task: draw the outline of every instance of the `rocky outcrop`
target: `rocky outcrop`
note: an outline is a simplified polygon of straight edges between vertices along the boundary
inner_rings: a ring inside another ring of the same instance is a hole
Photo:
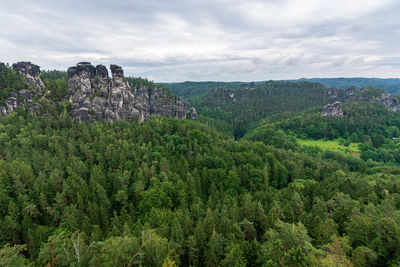
[[[372,102],[377,103],[383,104],[384,105],[389,109],[393,111],[398,112],[400,109],[400,103],[399,99],[390,94],[382,94],[381,96],[372,100]]]
[[[336,88],[331,87],[326,90],[326,95],[329,99],[330,98],[337,100],[341,100],[345,97],[345,93],[344,90]]]
[[[29,90],[21,90],[16,93],[10,93],[9,97],[5,100],[3,105],[1,106],[0,107],[0,115],[7,115],[9,114],[17,111],[18,107],[26,108],[30,112],[35,113],[37,112],[38,104],[33,101],[34,97],[34,93],[33,93]]]
[[[149,90],[149,94],[150,112],[151,115],[156,115],[170,117],[174,118],[185,119],[189,117],[196,118],[197,116],[195,109],[188,104],[188,103],[183,100],[172,95],[172,93],[168,91],[163,88],[157,88]],[[144,91],[144,95],[142,92],[142,96],[146,97],[146,93]]]
[[[18,106],[18,95],[14,93],[13,93],[9,95],[9,97],[3,102],[5,103],[1,106],[0,107],[0,114],[3,115],[7,115],[16,111]]]
[[[41,95],[42,94],[46,91],[46,87],[43,81],[41,80],[40,75],[40,67],[37,65],[33,64],[30,62],[19,62],[12,65],[14,71],[23,75],[27,82],[31,87],[32,91],[36,93]]]
[[[331,104],[327,104],[327,105],[323,107],[323,109],[321,113],[322,116],[330,116],[343,117],[343,112],[341,108],[341,102],[337,101]]]
[[[357,89],[353,86],[348,88],[345,90],[345,95],[348,96],[353,96],[357,94],[358,93]]]
[[[40,67],[36,65],[29,62],[19,62],[12,65],[14,71],[21,74],[26,80],[27,84],[27,88],[14,93],[10,93],[8,97],[0,108],[0,114],[5,115],[16,112],[18,107],[25,108],[30,112],[37,113],[38,105],[34,100],[35,95],[41,95],[47,91],[46,87],[44,83],[40,77]],[[5,65],[2,63],[0,63],[0,69]]]
[[[253,82],[248,83],[250,84],[241,84],[240,87],[241,89],[248,90],[254,90],[255,88],[255,83]]]
[[[197,116],[195,109],[181,99],[174,96],[167,90],[163,88],[147,88],[144,86],[132,89],[125,79],[123,71],[121,67],[116,65],[110,65],[112,79],[109,78],[107,69],[104,65],[99,65],[95,67],[88,62],[81,62],[75,67],[68,68],[68,82],[69,101],[72,106],[71,113],[73,118],[78,122],[87,121],[104,120],[109,122],[116,121],[131,121],[136,119],[142,122],[154,115],[156,115],[185,119],[189,117],[196,118]]]
[[[71,105],[70,113],[74,120],[78,122],[87,121],[104,120],[108,122],[117,121],[131,121],[136,119],[142,122],[148,119],[152,116],[164,116],[182,119],[197,117],[196,110],[183,100],[175,96],[169,91],[162,87],[155,87],[152,85],[150,89],[145,86],[140,86],[132,88],[126,80],[122,68],[116,65],[110,65],[111,75],[110,79],[107,68],[103,65],[92,66],[90,62],[80,62],[76,66],[68,68],[67,88],[68,86],[67,99]],[[10,93],[8,98],[5,99],[0,107],[0,114],[5,115],[14,112],[20,107],[26,107],[29,111],[36,112],[38,109],[38,104],[33,101],[39,98],[47,101],[48,91],[44,83],[40,78],[40,67],[29,62],[19,62],[12,65],[14,71],[21,74],[26,79],[27,83],[26,89],[16,92]],[[2,66],[5,64],[0,64],[0,72]]]

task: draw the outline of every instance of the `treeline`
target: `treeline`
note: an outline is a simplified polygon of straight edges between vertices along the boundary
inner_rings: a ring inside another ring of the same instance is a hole
[[[67,116],[55,118],[14,115],[0,117],[0,247],[0,266],[22,266],[30,263],[39,266],[175,266],[395,266],[400,263],[400,220],[399,169],[333,153],[309,152],[295,152],[245,140],[235,141],[198,122],[158,118],[140,124],[120,122],[109,124],[102,122],[77,124]]]
[[[212,81],[204,82],[195,82],[187,81],[180,83],[161,83],[166,87],[172,91],[175,95],[185,98],[193,98],[199,96],[205,95],[213,89],[220,87],[225,88],[229,88],[234,90],[239,88],[244,83],[240,82],[216,82]]]
[[[323,84],[328,87],[340,88],[341,89],[346,89],[352,86],[358,89],[371,86],[381,88],[385,90],[385,92],[400,95],[400,78],[365,78],[359,77],[361,78],[321,78],[299,79],[312,82],[318,82]]]

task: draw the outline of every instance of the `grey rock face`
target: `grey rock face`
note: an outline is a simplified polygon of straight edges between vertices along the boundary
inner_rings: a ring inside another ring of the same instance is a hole
[[[150,91],[150,114],[176,118],[182,119],[193,118],[197,118],[196,110],[192,107],[186,102],[179,98],[177,98],[172,95],[167,91],[162,88],[155,88]]]
[[[18,106],[18,95],[16,94],[10,94],[8,98],[5,101],[3,105],[4,106],[0,106],[0,114],[3,115],[7,115],[16,111]]]
[[[323,107],[323,109],[321,113],[322,116],[332,116],[343,117],[343,112],[341,108],[341,102],[337,101],[331,104],[327,104],[327,105]]]
[[[117,121],[131,121],[136,119],[142,122],[148,119],[153,115],[158,116],[158,115],[182,119],[191,118],[197,118],[196,110],[183,100],[173,95],[167,90],[163,88],[152,88],[140,87],[132,89],[125,79],[123,70],[120,66],[112,65],[110,67],[112,78],[109,77],[107,68],[103,65],[98,65],[95,67],[89,62],[80,62],[75,66],[67,69],[68,77],[67,81],[68,93],[67,98],[71,105],[71,114],[75,121],[79,122],[86,121],[104,120],[108,122]],[[16,111],[18,107],[22,107],[26,108],[31,112],[37,113],[38,104],[33,101],[38,96],[45,100],[48,91],[44,83],[40,78],[40,67],[29,62],[19,62],[12,65],[15,72],[20,73],[26,78],[27,84],[27,88],[11,94],[0,108],[0,115],[6,115]],[[5,64],[0,63],[0,68]]]
[[[40,67],[37,65],[33,64],[30,62],[19,62],[12,65],[12,66],[15,72],[20,73],[24,76],[27,82],[37,94],[41,95],[42,94],[46,91],[46,87],[44,83],[40,78]]]
[[[389,109],[393,111],[398,112],[400,109],[400,103],[399,99],[390,94],[382,94],[381,96],[372,100],[372,101],[376,103],[380,103],[384,105]]]
[[[18,107],[27,108],[28,112],[37,113],[38,105],[37,103],[34,103],[34,99],[35,95],[41,95],[47,91],[46,87],[44,83],[40,77],[40,67],[36,65],[29,62],[19,62],[12,65],[14,71],[21,74],[25,78],[27,82],[27,86],[30,90],[27,89],[21,90],[15,93],[11,93],[2,106],[0,106],[0,114],[5,115],[16,112]],[[5,65],[2,63],[0,63],[0,68]]]
[[[0,106],[0,115],[7,115],[11,113],[16,112],[18,107],[22,107],[27,108],[29,112],[37,113],[38,104],[33,102],[34,95],[35,94],[28,90],[21,90],[17,93],[11,93],[2,106]]]
[[[151,117],[151,115],[157,115],[185,119],[190,117],[196,118],[197,114],[194,108],[179,98],[172,96],[169,92],[162,88],[149,89],[145,87],[135,88],[133,91],[125,79],[123,71],[121,67],[116,65],[110,65],[112,79],[109,79],[107,68],[102,65],[94,66],[87,62],[81,62],[75,67],[68,68],[68,81],[69,101],[72,105],[71,115],[77,122],[87,121],[104,120],[109,122],[116,121],[131,121],[135,118],[142,122]]]

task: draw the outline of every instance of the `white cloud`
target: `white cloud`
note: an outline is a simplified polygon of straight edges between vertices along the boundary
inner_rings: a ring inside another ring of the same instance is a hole
[[[258,80],[306,77],[363,76],[398,77],[400,72],[400,46],[398,41],[400,36],[398,15],[400,6],[395,0],[338,0],[334,1],[316,0],[237,0],[169,1],[157,0],[113,1],[109,0],[67,1],[40,0],[36,1],[20,0],[12,1],[0,0],[0,60],[11,63],[27,59],[47,69],[65,69],[80,61],[108,64],[114,63],[122,65],[127,74],[144,76],[159,81],[206,80]]]

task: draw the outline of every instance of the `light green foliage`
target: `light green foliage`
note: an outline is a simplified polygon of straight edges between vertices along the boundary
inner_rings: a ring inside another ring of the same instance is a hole
[[[306,139],[308,140],[300,139],[296,139],[296,140],[300,145],[309,146],[315,146],[319,148],[324,151],[327,150],[331,151],[344,153],[347,154],[358,153],[360,152],[359,145],[362,143],[350,143],[350,145],[346,146],[342,144],[341,144],[340,140],[337,139],[333,140],[318,140]]]
[[[3,267],[16,267],[29,266],[28,261],[22,254],[26,249],[26,245],[15,245],[11,247],[11,246],[7,244],[1,249],[0,250],[0,266]]]

